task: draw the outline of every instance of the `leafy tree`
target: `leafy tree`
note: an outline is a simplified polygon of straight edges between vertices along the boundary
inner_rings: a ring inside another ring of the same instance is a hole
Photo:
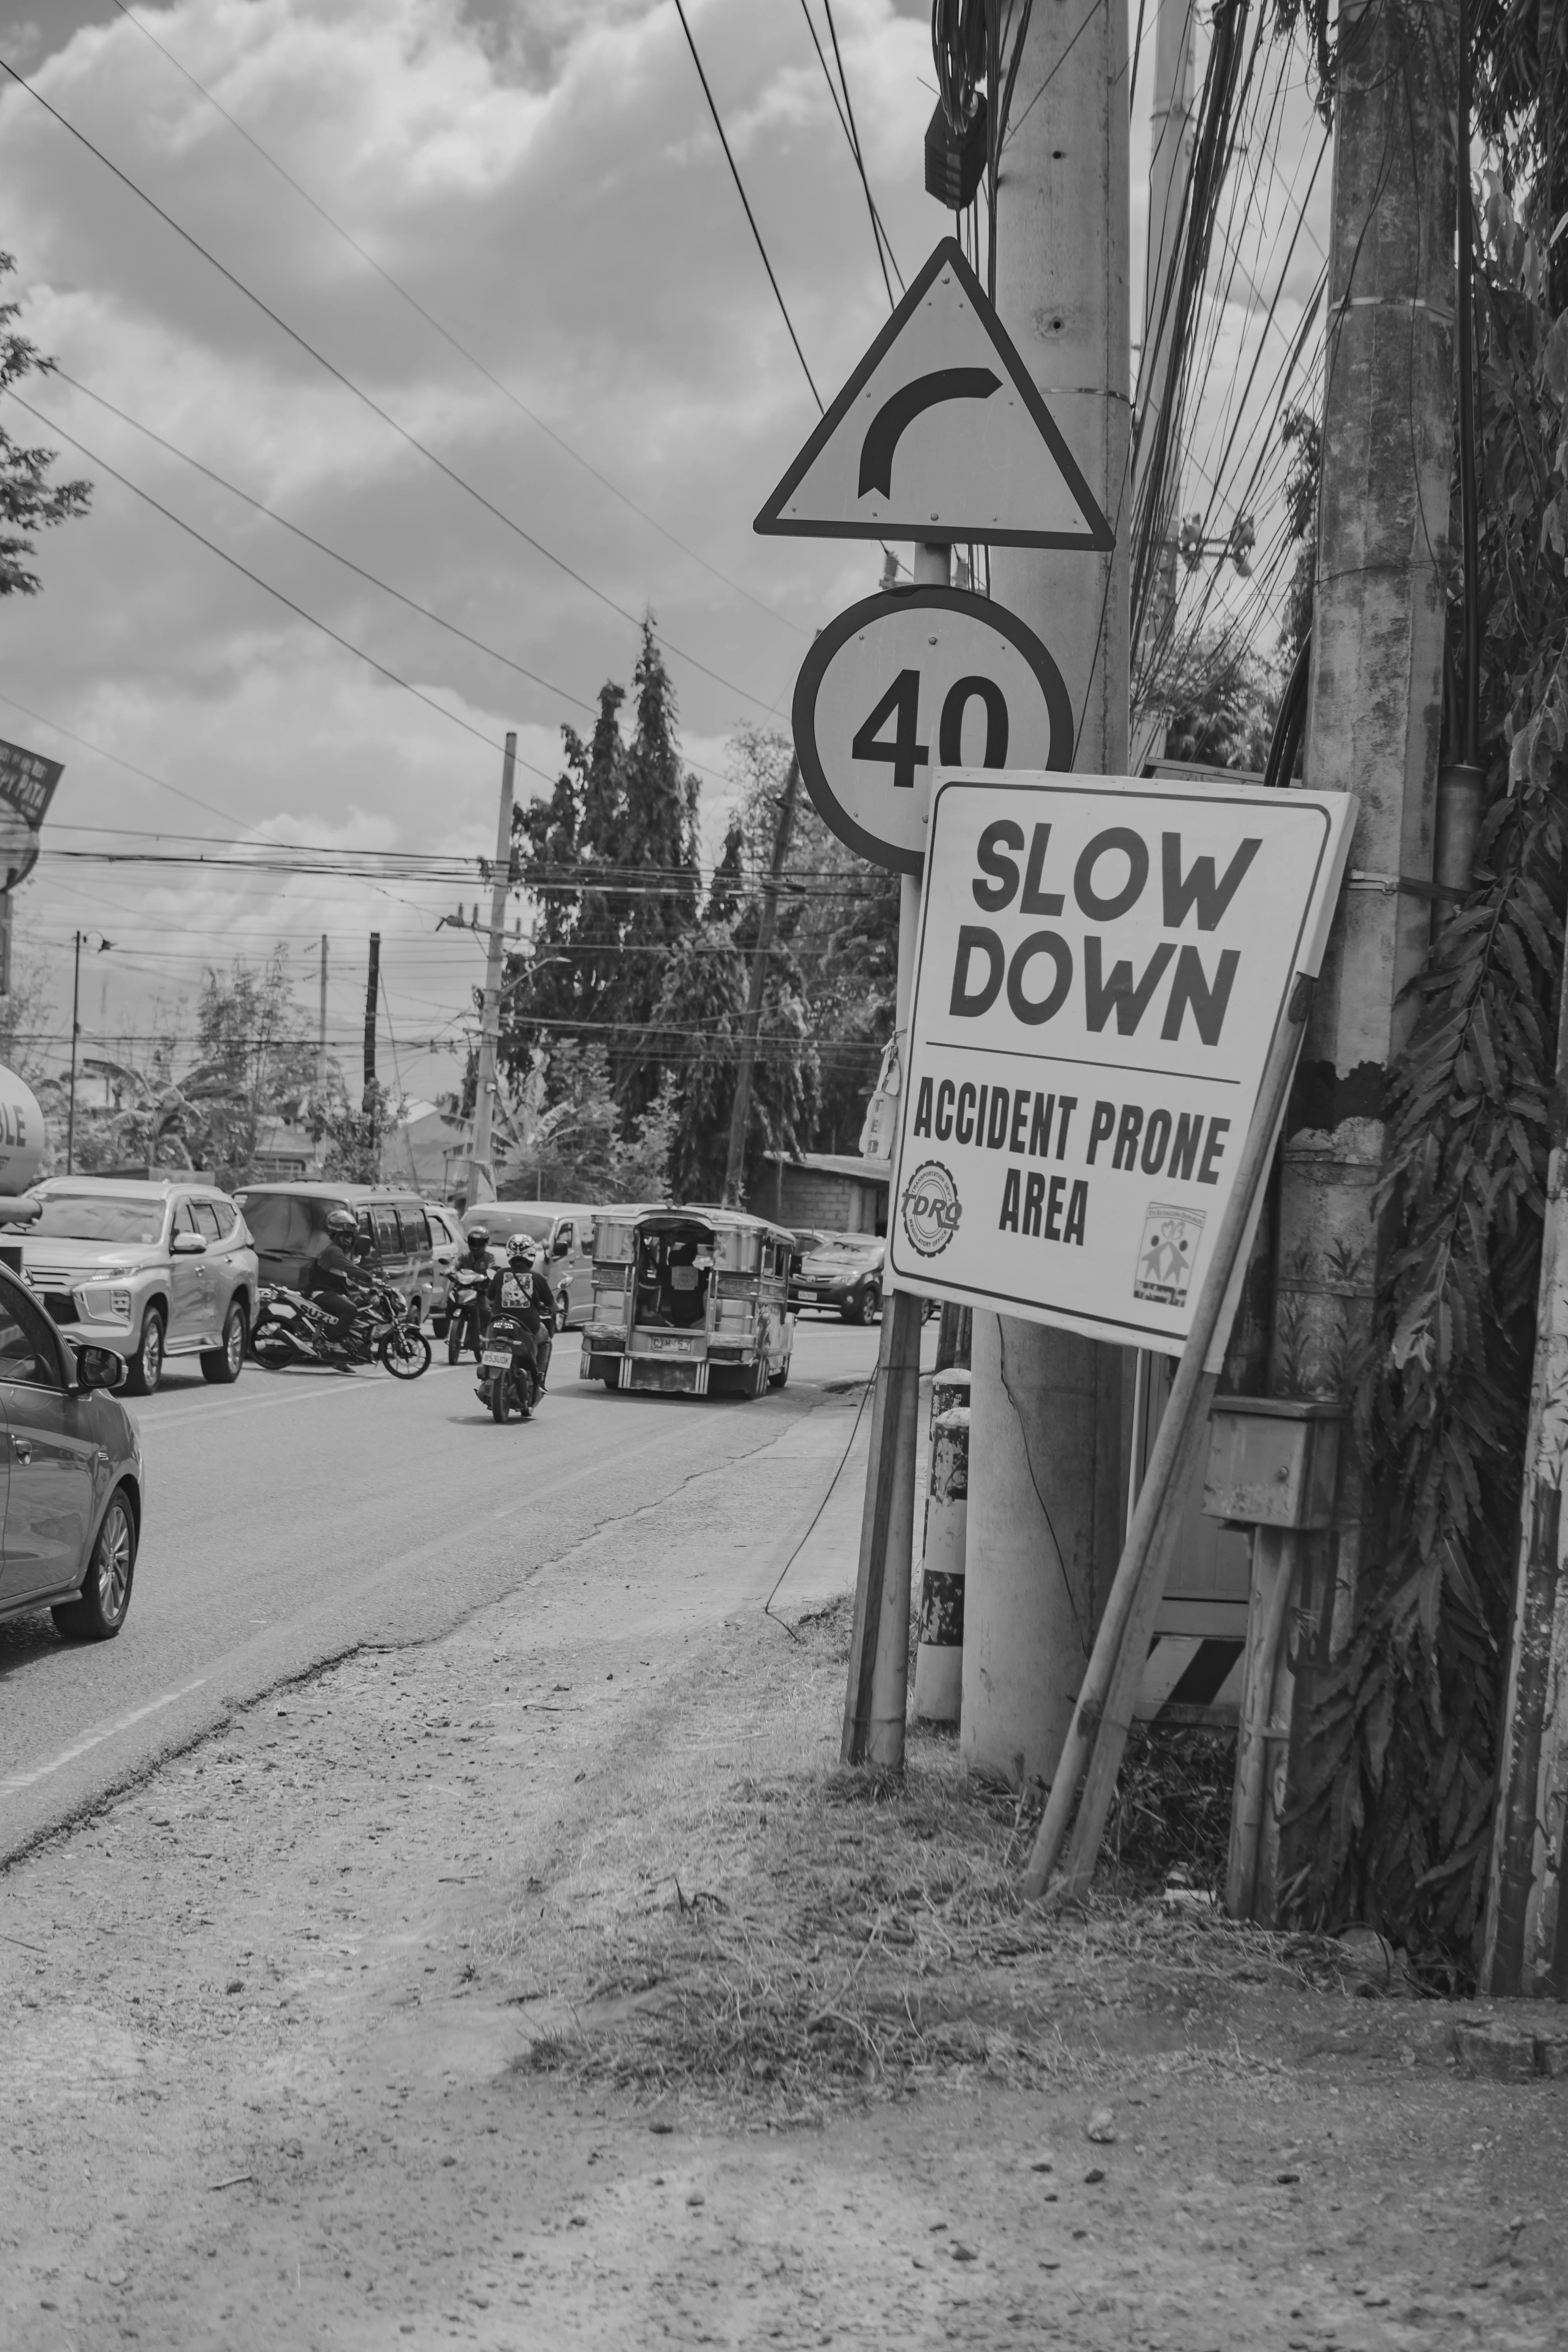
[[[44,958],[13,950],[10,993],[0,999],[0,1064],[12,1070],[35,1090],[47,1077],[51,1048],[55,1042],[48,1026],[55,1017],[53,991]]]
[[[26,563],[37,551],[29,534],[86,514],[92,487],[86,479],[50,484],[46,478],[57,453],[47,448],[20,444],[0,425],[0,594],[36,594],[42,584]],[[0,301],[0,392],[11,390],[31,374],[49,373],[55,364],[14,328],[21,305]],[[0,252],[0,278],[9,275],[16,267],[14,256]]]
[[[665,957],[697,920],[700,892],[697,778],[680,766],[673,689],[648,624],[634,677],[635,726],[628,740],[619,720],[626,692],[613,682],[602,688],[598,720],[589,740],[564,729],[565,765],[551,797],[519,811],[513,825],[520,849],[520,877],[533,892],[539,913],[530,950],[509,960],[502,1011],[501,1057],[508,1069],[521,1073],[563,1034],[605,1044],[616,1097],[627,1118],[646,1108],[658,1090],[659,1074],[638,1044],[659,998]]]
[[[652,1106],[635,1121],[630,1136],[623,1139],[621,1112],[611,1084],[609,1056],[603,1044],[565,1040],[553,1051],[549,1074],[552,1106],[534,1120],[525,1139],[505,1154],[497,1186],[501,1198],[608,1201],[664,1197],[668,1185],[668,1168],[676,1117],[673,1083],[668,1073]]]
[[[1169,713],[1164,758],[1234,769],[1261,771],[1267,761],[1279,691],[1270,669],[1244,646],[1215,631],[1204,634],[1180,649],[1162,690]]]
[[[866,863],[836,838],[802,792],[797,800],[777,937],[793,967],[814,1056],[809,1095],[791,1110],[792,1147],[854,1152],[884,1047],[892,1032],[895,1014],[900,893],[897,876]],[[790,740],[780,732],[749,728],[739,730],[732,746],[741,789],[739,824],[746,866],[753,874],[765,870],[771,854],[778,803],[791,754]],[[781,1034],[772,1009],[763,1022],[764,1036]],[[793,1014],[782,1013],[786,1034]]]
[[[1285,481],[1286,536],[1298,549],[1289,587],[1283,651],[1287,665],[1294,661],[1310,630],[1312,612],[1317,544],[1317,510],[1321,462],[1321,425],[1317,416],[1302,407],[1287,407],[1280,419],[1280,442],[1293,452]]]
[[[259,968],[237,959],[226,975],[211,967],[204,973],[197,1010],[198,1066],[193,1082],[217,1081],[227,1090],[209,1113],[209,1135],[215,1171],[224,1183],[243,1182],[251,1172],[261,1127],[271,1118],[297,1119],[309,1107],[315,1082],[317,1052],[307,1037],[305,1017],[295,1003],[284,968],[284,951],[279,947]]]

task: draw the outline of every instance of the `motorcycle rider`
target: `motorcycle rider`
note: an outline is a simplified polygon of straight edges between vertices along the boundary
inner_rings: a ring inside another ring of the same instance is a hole
[[[485,1224],[477,1224],[467,1231],[468,1255],[458,1260],[454,1274],[477,1276],[484,1286],[476,1295],[472,1304],[466,1311],[472,1324],[468,1338],[476,1348],[481,1346],[489,1319],[492,1269],[489,1255],[490,1232]]]
[[[493,1276],[489,1292],[490,1312],[504,1310],[518,1316],[531,1337],[539,1390],[544,1391],[552,1346],[555,1309],[554,1293],[539,1265],[535,1244],[521,1232],[511,1234],[507,1242],[507,1265]]]
[[[315,1308],[333,1325],[337,1338],[346,1346],[361,1308],[370,1295],[371,1286],[358,1260],[363,1248],[356,1218],[347,1207],[338,1203],[329,1210],[324,1220],[327,1240],[322,1249],[301,1274],[300,1289]]]

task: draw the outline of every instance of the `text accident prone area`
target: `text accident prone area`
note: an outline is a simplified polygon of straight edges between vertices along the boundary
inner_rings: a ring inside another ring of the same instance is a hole
[[[963,777],[941,785],[935,802],[915,1002],[892,1261],[899,1274],[952,1294],[1032,1307],[1050,1318],[1179,1345],[1205,1248],[1217,1230],[1264,1063],[1295,967],[1332,822],[1303,794],[1202,794],[1115,780],[1043,777],[1027,785]]]

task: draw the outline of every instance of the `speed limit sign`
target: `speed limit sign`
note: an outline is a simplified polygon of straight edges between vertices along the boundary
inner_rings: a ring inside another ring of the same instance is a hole
[[[992,601],[964,591],[932,586],[887,592],[858,603],[837,617],[816,639],[798,676],[791,717],[802,775],[816,810],[837,837],[871,861],[918,877],[922,871],[931,777],[937,766],[1068,771],[1073,752],[1073,716],[1064,680],[1046,647],[1017,617]]]

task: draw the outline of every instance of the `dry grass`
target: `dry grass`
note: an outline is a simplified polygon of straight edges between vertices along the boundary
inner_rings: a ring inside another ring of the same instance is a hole
[[[738,1710],[702,1675],[702,1742],[639,1761],[623,1811],[604,1817],[578,1853],[570,1954],[557,1938],[554,2021],[531,2047],[531,2065],[658,2098],[704,2095],[776,2119],[799,2119],[846,2095],[898,2095],[937,2075],[975,2070],[1012,2080],[1089,2080],[1102,2068],[1108,2025],[1125,2062],[1129,2032],[1156,2067],[1240,2063],[1238,2052],[1190,2046],[1169,2021],[1208,1990],[1242,1981],[1320,1982],[1327,1964],[1318,1947],[1234,1927],[1210,1914],[1171,1914],[1138,1885],[1176,1860],[1197,1885],[1213,1874],[1215,1758],[1182,1750],[1170,1855],[1157,1854],[1159,1748],[1140,1742],[1118,1813],[1121,1863],[1083,1911],[1056,1916],[1019,1902],[1016,1881],[1033,1822],[1013,1795],[984,1789],[963,1772],[952,1740],[914,1735],[902,1780],[842,1770],[833,1761],[847,1633],[842,1612],[802,1624],[799,1650],[760,1652],[754,1672],[738,1671]]]

